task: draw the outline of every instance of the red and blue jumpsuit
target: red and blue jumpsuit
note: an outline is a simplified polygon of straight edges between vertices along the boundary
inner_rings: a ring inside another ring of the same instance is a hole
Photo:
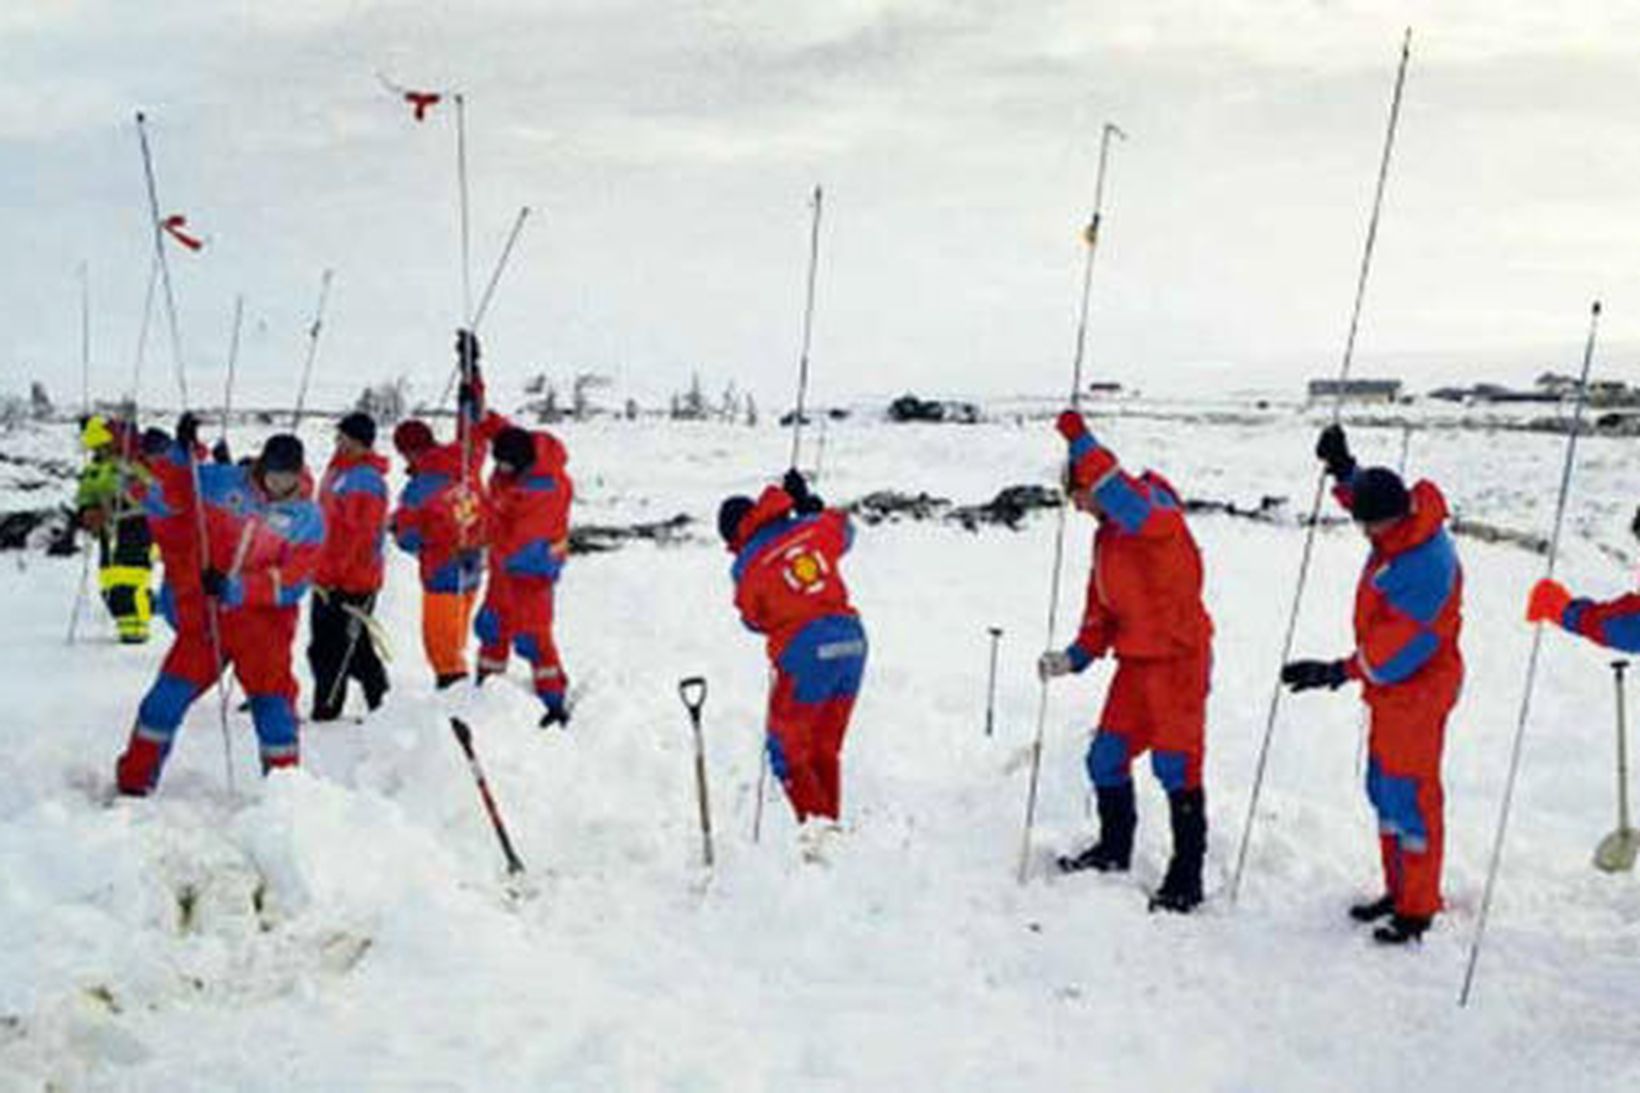
[[[1597,601],[1587,598],[1574,598],[1566,606],[1557,621],[1562,628],[1606,647],[1632,653],[1640,653],[1640,593],[1629,593],[1609,601]]]
[[[175,734],[192,702],[215,682],[225,664],[231,664],[250,705],[264,771],[298,764],[299,750],[295,702],[298,691],[291,663],[300,605],[316,571],[323,541],[323,520],[305,476],[300,496],[284,501],[271,501],[249,468],[208,463],[198,467],[210,551],[205,564],[225,574],[226,584],[215,605],[202,588],[196,500],[188,452],[174,443],[167,451],[144,460],[153,477],[144,490],[143,502],[166,566],[178,630],[154,684],[143,698],[129,742],[116,767],[117,786],[124,793],[143,796],[155,787]],[[216,609],[223,664],[218,663],[207,612]]]
[[[488,586],[473,627],[480,641],[479,670],[482,675],[503,672],[514,648],[532,667],[534,690],[550,713],[565,713],[567,679],[553,635],[554,592],[567,556],[570,507],[573,499],[573,484],[566,470],[567,454],[561,443],[548,432],[533,432],[535,461],[519,474],[492,472],[485,502],[484,525],[488,546]]]
[[[812,515],[795,515],[792,498],[780,486],[769,486],[745,516],[729,548],[734,555],[735,604],[746,627],[766,637],[767,653],[776,673],[769,703],[766,745],[772,770],[781,782],[799,823],[813,817],[837,820],[841,804],[840,754],[867,660],[867,639],[840,572],[840,560],[852,544],[852,525],[846,513],[831,508]]]
[[[484,386],[481,378],[473,378],[474,398],[457,406],[455,442],[424,448],[408,457],[408,476],[389,524],[399,549],[415,556],[421,575],[421,644],[435,678],[452,679],[467,674],[467,643],[479,590],[484,583],[484,488],[480,477],[491,436],[506,426],[506,419],[484,411]]]
[[[1153,772],[1168,792],[1201,789],[1205,731],[1205,707],[1210,684],[1213,625],[1202,600],[1203,568],[1200,553],[1187,525],[1177,490],[1152,470],[1134,477],[1121,468],[1114,454],[1086,433],[1071,442],[1070,455],[1074,481],[1090,484],[1100,509],[1083,619],[1077,637],[1065,651],[1076,672],[1107,652],[1115,652],[1117,669],[1085,761],[1094,786],[1110,789],[1130,782],[1132,761],[1150,750]]]
[[[1366,790],[1379,820],[1381,858],[1386,892],[1393,898],[1395,912],[1404,916],[1431,917],[1441,909],[1440,883],[1444,845],[1444,804],[1441,763],[1447,719],[1460,694],[1464,670],[1459,646],[1463,576],[1455,545],[1445,526],[1449,509],[1435,484],[1422,480],[1412,488],[1410,513],[1373,537],[1372,549],[1358,583],[1354,612],[1355,652],[1347,661],[1348,677],[1361,681],[1370,716],[1369,755]],[[1339,483],[1335,495],[1348,509],[1352,491],[1348,482]]]

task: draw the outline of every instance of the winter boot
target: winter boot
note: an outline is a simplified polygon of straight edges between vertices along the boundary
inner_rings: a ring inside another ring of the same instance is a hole
[[[116,785],[118,793],[125,796],[146,797],[152,792],[165,758],[166,746],[146,737],[133,734],[124,753],[118,759],[116,765]]]
[[[456,672],[436,675],[435,683],[436,689],[442,691],[467,678],[467,672]]]
[[[1348,912],[1351,919],[1359,923],[1370,923],[1391,915],[1395,909],[1393,896],[1386,894],[1370,901],[1358,902],[1350,907]]]
[[[1057,860],[1060,872],[1069,873],[1090,869],[1102,872],[1125,872],[1129,869],[1136,819],[1133,784],[1129,782],[1115,787],[1099,787],[1096,792],[1100,824],[1100,837],[1096,843],[1074,856],[1062,856]]]
[[[1203,901],[1201,874],[1205,857],[1207,829],[1204,790],[1180,790],[1168,794],[1173,843],[1173,853],[1162,884],[1149,901],[1149,909],[1188,913]]]
[[[548,708],[538,723],[539,727],[544,729],[556,726],[567,730],[570,722],[570,715],[567,709],[561,706],[556,706]]]
[[[1412,942],[1419,942],[1432,923],[1432,916],[1404,915],[1396,912],[1388,924],[1380,926],[1373,931],[1373,938],[1377,943],[1385,945],[1405,945]]]

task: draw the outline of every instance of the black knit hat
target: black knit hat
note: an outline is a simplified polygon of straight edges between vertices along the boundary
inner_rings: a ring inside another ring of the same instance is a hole
[[[741,524],[754,505],[752,499],[743,495],[736,495],[723,500],[718,513],[718,528],[721,536],[726,543],[732,543],[738,534]]]
[[[357,441],[366,447],[373,447],[377,432],[376,423],[370,415],[361,411],[355,411],[341,418],[336,428],[339,432]]]
[[[1367,523],[1403,517],[1410,511],[1410,497],[1402,480],[1395,472],[1383,467],[1369,467],[1357,471],[1350,483],[1352,493],[1351,512],[1356,522]]]
[[[299,472],[304,466],[305,454],[302,442],[293,434],[283,433],[269,437],[263,447],[259,462],[260,468],[263,472]]]
[[[535,446],[533,437],[528,431],[517,427],[509,427],[497,434],[492,442],[492,455],[497,464],[505,464],[517,471],[523,471],[533,464],[535,457]]]

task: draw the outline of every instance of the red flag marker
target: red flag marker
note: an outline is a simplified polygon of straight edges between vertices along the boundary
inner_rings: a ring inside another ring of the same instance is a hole
[[[418,123],[424,121],[428,110],[441,101],[442,95],[435,92],[422,92],[407,90],[403,92],[403,99],[412,106],[414,118]]]
[[[187,223],[186,217],[180,214],[174,214],[165,218],[161,224],[161,228],[179,243],[190,250],[197,252],[203,248],[205,242],[200,238],[184,230]]]

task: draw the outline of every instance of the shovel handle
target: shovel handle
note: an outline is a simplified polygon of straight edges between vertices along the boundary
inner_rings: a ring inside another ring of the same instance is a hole
[[[691,676],[680,680],[678,686],[680,698],[693,719],[698,719],[707,695],[707,682],[703,676]]]

